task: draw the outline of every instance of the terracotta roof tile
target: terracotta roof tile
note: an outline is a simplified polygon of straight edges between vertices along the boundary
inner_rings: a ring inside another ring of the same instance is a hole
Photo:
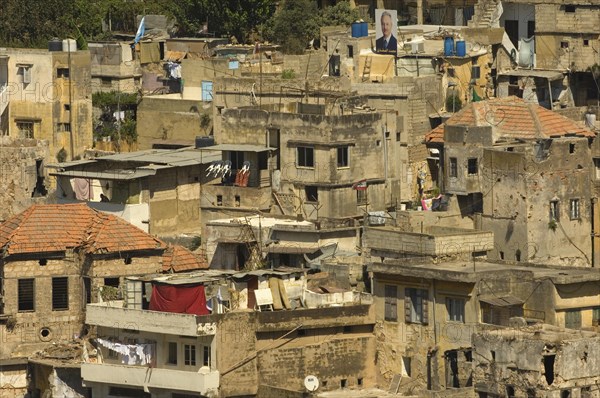
[[[592,131],[583,127],[576,122],[557,113],[534,104],[529,104],[517,97],[506,97],[471,103],[447,120],[445,124],[437,127],[425,135],[425,143],[443,143],[445,125],[454,126],[491,126],[495,140],[506,139],[522,139],[531,140],[539,138],[551,138],[572,135],[583,137],[596,137]]]
[[[159,249],[165,247],[164,243],[118,217],[95,210],[84,204],[67,204],[35,205],[0,224],[0,247],[6,255],[36,253],[63,252],[69,249],[81,248],[90,253],[105,253],[138,250]]]
[[[163,272],[181,272],[202,269],[208,269],[209,267],[207,260],[204,256],[197,255],[180,245],[168,246],[163,255]]]

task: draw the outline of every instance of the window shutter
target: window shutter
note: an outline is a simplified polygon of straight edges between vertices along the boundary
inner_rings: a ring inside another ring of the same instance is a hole
[[[404,307],[405,322],[410,324],[411,320],[411,301],[410,290],[405,288]]]
[[[428,298],[428,294],[427,290],[421,290],[422,306],[422,323],[424,324],[428,324]]]
[[[24,84],[28,84],[31,83],[31,68],[29,67],[25,67],[23,71],[23,82]]]

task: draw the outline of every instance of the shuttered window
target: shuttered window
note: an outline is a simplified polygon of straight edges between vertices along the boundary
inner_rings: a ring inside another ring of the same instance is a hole
[[[581,318],[581,311],[579,310],[570,310],[565,312],[565,328],[577,329],[581,328],[582,323]]]
[[[393,285],[385,285],[385,315],[384,319],[387,321],[397,321],[397,286]]]
[[[428,291],[424,289],[406,288],[405,291],[405,299],[404,303],[405,309],[405,323],[417,323],[428,324]]]
[[[69,308],[68,293],[68,277],[53,277],[52,280],[52,310],[66,310]]]
[[[18,279],[18,311],[21,312],[35,311],[35,302],[34,298],[35,288],[35,281],[32,277],[31,279]]]

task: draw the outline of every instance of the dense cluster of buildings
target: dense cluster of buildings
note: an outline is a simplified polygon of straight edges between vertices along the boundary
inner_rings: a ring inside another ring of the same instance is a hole
[[[600,4],[583,0],[349,1],[367,19],[373,20],[376,9],[393,9],[397,18],[397,54],[373,52],[378,32],[374,24],[364,33],[349,27],[323,27],[318,50],[310,46],[303,55],[283,55],[277,45],[232,45],[219,38],[171,38],[163,16],[145,16],[153,33],[132,46],[132,35],[119,34],[120,41],[90,43],[87,50],[78,49],[72,40],[52,40],[48,50],[0,48],[0,315],[0,397],[143,397],[148,398],[279,397],[600,397],[600,161],[598,64]],[[135,111],[137,138],[134,142],[98,134],[99,110],[91,100],[94,93],[138,94],[137,106],[116,109],[115,121]]]

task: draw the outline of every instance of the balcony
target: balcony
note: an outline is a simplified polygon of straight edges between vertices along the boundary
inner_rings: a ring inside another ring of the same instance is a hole
[[[215,319],[209,316],[205,316],[199,317],[195,315],[170,313],[138,309],[124,308],[122,301],[112,301],[104,303],[88,304],[86,308],[86,324],[112,328],[128,329],[165,334],[191,336],[203,336],[216,334],[216,324]]]
[[[99,383],[113,385],[125,385],[133,387],[141,387],[145,389],[151,388],[196,392],[204,395],[219,388],[220,376],[218,371],[208,371],[204,374],[202,369],[197,372],[135,366],[107,364],[85,363],[81,367],[81,376],[85,385],[89,387],[89,383]]]
[[[219,207],[240,208],[257,208],[262,209],[269,208],[271,203],[271,192],[270,179],[268,175],[268,170],[261,170],[261,174],[260,183],[253,185],[250,184],[246,187],[222,184],[218,185],[202,185],[201,208]]]

